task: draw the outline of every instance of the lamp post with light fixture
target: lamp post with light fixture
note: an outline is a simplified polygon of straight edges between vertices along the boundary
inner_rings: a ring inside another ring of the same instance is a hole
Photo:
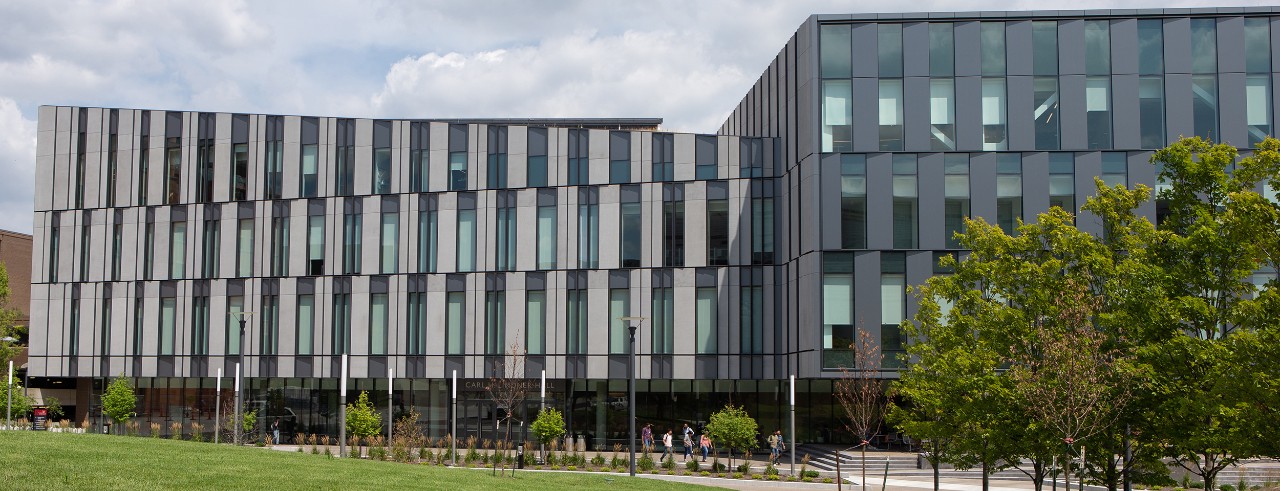
[[[244,373],[247,369],[244,362],[244,342],[247,317],[254,314],[251,312],[239,312],[231,311],[228,315],[238,316],[239,327],[238,350],[238,359],[235,383],[235,398],[233,437],[233,442],[236,446],[240,444],[240,433],[243,427],[241,420],[242,416],[242,386]]]
[[[624,316],[617,319],[628,323],[629,340],[628,391],[629,419],[628,417],[629,431],[629,474],[634,477],[636,473],[636,458],[635,453],[636,427],[635,374],[635,361],[636,357],[635,342],[635,336],[638,326],[632,322],[641,323],[647,318],[636,316]]]

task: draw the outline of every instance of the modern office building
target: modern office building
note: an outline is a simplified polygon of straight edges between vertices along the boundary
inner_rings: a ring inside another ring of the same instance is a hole
[[[82,388],[77,404],[92,418],[104,376],[134,376],[141,393],[139,417],[158,422],[212,418],[218,369],[226,387],[243,348],[251,403],[300,431],[337,433],[339,354],[351,354],[353,383],[386,408],[388,368],[396,374],[391,401],[397,409],[417,407],[429,435],[444,435],[451,415],[448,379],[456,371],[461,381],[458,417],[464,435],[490,431],[495,410],[482,383],[512,346],[527,351],[526,376],[549,378],[548,404],[564,409],[572,431],[594,445],[621,441],[632,401],[642,422],[699,424],[727,401],[745,405],[766,429],[787,425],[787,377],[798,377],[798,438],[810,442],[843,440],[831,389],[857,328],[869,330],[887,356],[882,376],[896,378],[904,342],[896,325],[916,309],[905,288],[939,273],[937,258],[955,251],[963,216],[978,216],[1009,229],[1054,205],[1077,211],[1100,176],[1105,182],[1155,185],[1150,153],[1182,135],[1199,135],[1247,147],[1273,131],[1280,11],[1270,8],[1233,9],[818,15],[802,24],[715,135],[662,132],[657,119],[390,120],[49,106],[40,108],[32,299],[31,385],[70,380]],[[628,326],[620,317],[638,317],[638,399],[626,399]],[[252,312],[242,341],[233,312]],[[1097,220],[1080,212],[1079,226],[1099,233]]]

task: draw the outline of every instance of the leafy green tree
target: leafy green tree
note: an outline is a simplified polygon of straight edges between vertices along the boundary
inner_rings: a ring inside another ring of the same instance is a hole
[[[17,377],[7,378],[5,401],[0,401],[8,405],[8,411],[13,419],[26,417],[31,410],[32,402],[24,393],[23,387]],[[7,420],[4,424],[10,424]]]
[[[49,420],[56,420],[61,419],[64,415],[64,411],[58,398],[51,396],[44,397],[45,404],[48,414]]]
[[[562,414],[559,410],[552,408],[545,408],[541,410],[531,426],[531,430],[536,438],[541,444],[546,445],[561,438],[566,432],[564,420]]]
[[[8,362],[16,357],[21,351],[23,347],[21,340],[25,339],[26,327],[15,324],[20,315],[20,311],[15,308],[10,308],[8,304],[11,292],[7,270],[4,263],[0,263],[0,340],[11,339],[16,341],[0,341],[0,369],[7,370]]]
[[[369,400],[367,392],[362,390],[356,402],[347,406],[346,419],[347,433],[362,438],[373,436],[381,433],[381,417]]]
[[[728,448],[730,452],[730,468],[733,468],[733,457],[735,449],[748,450],[755,445],[758,426],[757,422],[748,414],[744,408],[730,404],[722,409],[711,414],[706,429],[707,434],[716,442],[718,454],[718,447],[723,446]]]
[[[102,396],[103,411],[115,424],[117,434],[121,431],[124,422],[133,416],[136,406],[136,397],[130,379],[126,378],[122,374],[112,380]]]

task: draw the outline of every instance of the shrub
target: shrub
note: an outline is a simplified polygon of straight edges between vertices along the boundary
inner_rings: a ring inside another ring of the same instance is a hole
[[[637,468],[641,471],[647,472],[651,471],[655,469],[655,464],[651,456],[647,452],[637,461]]]
[[[690,472],[698,472],[700,468],[699,462],[695,458],[690,460],[686,461],[685,465],[686,469]]]
[[[750,463],[745,461],[741,464],[736,467],[738,473],[746,474],[750,472]]]
[[[764,473],[766,475],[778,475],[779,473],[778,469],[771,463],[766,466]]]
[[[765,478],[766,480],[775,481],[779,481],[781,477],[777,474],[772,474],[770,475],[766,475]]]
[[[819,476],[819,472],[814,470],[805,470],[800,474],[804,477],[814,478],[818,478]]]
[[[763,476],[762,475],[757,473],[758,474],[751,474],[751,476],[750,477],[755,480],[759,480],[763,478]]]
[[[569,465],[567,468],[567,470],[571,471],[575,471],[577,470],[577,466],[573,465]]]
[[[545,458],[545,462],[548,467],[555,467],[557,464],[557,458],[554,452],[548,452]]]
[[[734,472],[736,473],[732,473],[731,476],[734,479],[741,479],[743,475],[744,474],[740,473]]]
[[[1236,487],[1230,484],[1223,484],[1219,486],[1219,490],[1222,491],[1236,491]]]
[[[718,459],[713,461],[711,468],[712,472],[722,473],[727,470],[727,466],[723,463],[718,461]]]
[[[706,477],[710,476],[710,472],[704,470],[699,473],[700,476]]]
[[[832,483],[833,481],[833,479],[829,477],[825,478],[823,478],[822,482],[828,484]]]
[[[805,482],[809,483],[814,482],[814,478],[812,477],[807,477],[807,476],[802,478],[802,481]]]
[[[604,457],[598,454],[592,458],[590,462],[595,466],[600,467],[605,465],[606,461]]]
[[[1190,483],[1189,488],[1192,489],[1204,489],[1204,483],[1199,481],[1195,481]]]
[[[170,424],[170,439],[177,440],[182,440],[183,427],[182,423],[179,421],[175,421]]]
[[[191,441],[198,442],[204,442],[203,431],[203,426],[198,422],[193,421],[191,424]]]
[[[161,438],[161,424],[153,422],[149,424],[150,430],[150,434],[151,438]]]
[[[668,456],[668,458],[662,462],[661,467],[669,471],[675,469],[675,464],[673,456]]]

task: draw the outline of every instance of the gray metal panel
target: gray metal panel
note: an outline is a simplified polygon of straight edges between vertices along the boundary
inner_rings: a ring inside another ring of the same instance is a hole
[[[1276,35],[1280,32],[1280,16],[1270,18],[1270,30],[1272,34],[1270,47],[1271,51],[1271,62],[1272,70],[1274,71],[1280,68],[1280,35]]]
[[[1006,71],[1007,75],[1032,75],[1032,29],[1030,21],[1013,21],[1006,23],[1006,48],[1007,52]]]
[[[1118,75],[1112,77],[1112,120],[1113,148],[1124,149],[1135,149],[1140,147],[1138,92],[1138,77],[1134,75]]]
[[[1049,207],[1048,170],[1048,154],[1043,152],[1023,154],[1022,163],[1023,207],[1023,220],[1028,223],[1035,223],[1039,214],[1047,211]]]
[[[1170,74],[1165,77],[1165,105],[1166,109],[1165,118],[1167,130],[1167,141],[1171,143],[1185,135],[1193,135],[1191,75],[1185,74]]]
[[[1058,51],[1059,73],[1063,75],[1085,74],[1084,45],[1084,21],[1079,19],[1061,20],[1058,25]]]
[[[989,223],[995,223],[996,215],[996,153],[991,153],[972,154],[970,162],[971,216],[975,218],[981,217]]]
[[[1061,148],[1065,150],[1080,150],[1087,149],[1087,126],[1085,98],[1085,77],[1081,75],[1071,75],[1059,77],[1060,113],[1061,120],[1059,125]]]
[[[892,249],[892,231],[891,154],[873,154],[867,156],[867,245],[869,249]]]
[[[931,150],[931,139],[929,131],[930,111],[930,79],[926,77],[909,77],[904,80],[904,91],[905,147],[906,151],[924,152]]]
[[[917,160],[918,189],[919,245],[920,249],[945,249],[944,224],[944,177],[943,154],[939,153],[922,154]]]
[[[1076,168],[1075,181],[1076,203],[1077,209],[1083,204],[1086,198],[1096,194],[1096,186],[1093,178],[1099,175],[1101,170],[1101,152],[1088,152],[1076,154],[1075,162]],[[1095,234],[1102,234],[1101,223],[1096,216],[1089,212],[1083,210],[1078,213],[1076,222],[1078,229],[1084,232]]]
[[[821,244],[822,249],[838,249],[842,248],[841,210],[841,168],[839,154],[827,154],[822,158],[820,179],[821,195],[819,205],[821,216],[822,239]]]
[[[1164,62],[1165,72],[1169,74],[1177,73],[1181,74],[1190,73],[1190,59],[1191,47],[1189,18],[1172,18],[1164,20]]]
[[[903,25],[902,33],[904,72],[904,77],[929,76],[930,58],[929,45],[930,41],[929,24],[921,22],[916,23],[908,23]]]
[[[854,320],[863,327],[878,326],[881,317],[880,258],[881,254],[877,251],[854,254],[854,265]]]
[[[1031,150],[1035,148],[1033,107],[1033,78],[1027,76],[1007,77],[1006,83],[1008,96],[1006,127],[1008,134],[1008,150]]]
[[[1111,70],[1113,74],[1131,74],[1136,73],[1138,64],[1137,19],[1117,19],[1111,21],[1110,41],[1111,45]]]
[[[963,151],[980,150],[982,146],[981,91],[981,77],[957,77],[955,81],[956,111],[955,117],[956,127],[957,149]]]
[[[1154,188],[1155,180],[1155,166],[1150,163],[1151,152],[1130,152],[1128,155],[1128,183],[1131,188],[1138,184],[1144,184]],[[1153,222],[1155,221],[1156,209],[1155,199],[1149,199],[1140,204],[1138,208],[1138,212]]]
[[[878,77],[878,25],[873,23],[855,24],[851,28],[852,44],[852,77]]]
[[[856,78],[852,80],[853,114],[853,144],[855,152],[873,152],[879,150],[878,108],[878,84],[876,79]]]
[[[1217,18],[1217,68],[1220,73],[1237,73],[1245,71],[1244,47],[1244,17]]]
[[[956,77],[981,75],[981,31],[979,22],[959,22],[954,24],[955,68]]]
[[[1221,73],[1218,78],[1219,88],[1219,121],[1220,137],[1216,140],[1232,144],[1238,147],[1248,147],[1248,136],[1246,127],[1245,74],[1238,73]]]

